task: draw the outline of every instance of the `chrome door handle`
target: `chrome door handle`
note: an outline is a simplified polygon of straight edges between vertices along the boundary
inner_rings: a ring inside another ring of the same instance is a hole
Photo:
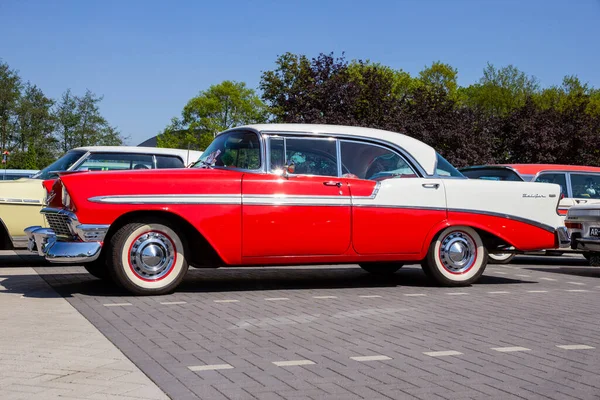
[[[574,200],[578,203],[577,204],[587,203],[587,200]]]
[[[322,183],[326,186],[334,186],[341,187],[342,185],[342,183],[341,182],[333,181],[327,181]]]
[[[438,183],[425,183],[421,185],[423,186],[421,187],[432,189],[438,189],[439,185]]]

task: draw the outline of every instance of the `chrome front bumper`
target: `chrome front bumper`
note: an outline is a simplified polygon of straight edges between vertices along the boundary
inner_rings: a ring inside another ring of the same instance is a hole
[[[28,249],[33,252],[37,252],[41,256],[45,257],[48,261],[56,263],[66,263],[89,262],[95,261],[99,257],[102,247],[102,242],[59,241],[56,235],[52,229],[35,226],[24,229],[28,237]]]
[[[60,215],[62,219],[48,218],[50,228],[43,228],[39,226],[32,226],[25,229],[28,239],[28,249],[44,257],[50,262],[59,263],[74,263],[95,261],[100,255],[104,238],[109,229],[109,225],[99,225],[79,224],[75,215],[64,210],[45,208],[40,212],[46,215],[55,216]],[[51,229],[54,226],[61,233],[57,234],[55,229]]]

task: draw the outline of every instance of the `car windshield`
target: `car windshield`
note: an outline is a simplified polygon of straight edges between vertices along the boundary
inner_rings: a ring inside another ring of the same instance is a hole
[[[45,180],[50,179],[56,178],[57,176],[56,172],[62,172],[67,170],[77,161],[85,154],[85,151],[77,150],[71,150],[64,155],[56,161],[40,171],[36,174],[32,176],[32,178]]]
[[[464,178],[466,177],[462,174],[446,160],[438,153],[436,153],[437,161],[436,169],[436,173],[440,178],[451,177]]]
[[[260,143],[258,137],[254,132],[234,132],[222,134],[216,137],[199,159],[193,166],[194,168],[213,167],[228,167],[254,170],[259,169],[261,165],[260,154]]]

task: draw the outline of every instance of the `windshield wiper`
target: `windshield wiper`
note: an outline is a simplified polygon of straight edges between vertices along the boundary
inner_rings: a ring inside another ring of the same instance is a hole
[[[197,166],[195,165],[201,164],[202,166],[202,168],[206,168],[213,169],[214,167],[214,163],[210,163],[206,161],[202,160],[198,160],[194,166],[195,167]]]

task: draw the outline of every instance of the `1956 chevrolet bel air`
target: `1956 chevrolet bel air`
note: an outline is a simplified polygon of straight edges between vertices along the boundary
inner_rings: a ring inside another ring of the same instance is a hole
[[[370,273],[394,273],[405,263],[420,263],[427,275],[441,285],[458,286],[474,283],[484,271],[488,253],[511,247],[521,251],[555,248],[569,243],[557,209],[561,187],[552,183],[494,182],[466,179],[431,147],[405,135],[379,130],[344,126],[269,124],[234,128],[218,135],[193,168],[185,170],[158,170],[76,174],[63,176],[55,183],[49,204],[42,210],[51,228],[29,227],[27,231],[30,249],[54,262],[83,262],[90,273],[98,277],[110,279],[135,294],[162,294],[174,290],[184,277],[189,265],[196,267],[357,263]]]

